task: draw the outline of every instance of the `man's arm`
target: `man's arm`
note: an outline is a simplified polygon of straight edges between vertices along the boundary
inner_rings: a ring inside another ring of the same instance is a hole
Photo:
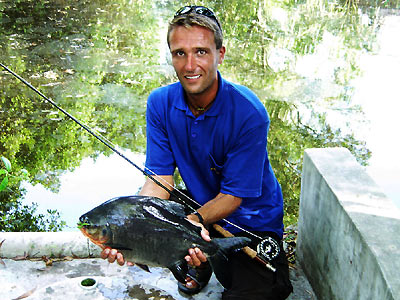
[[[205,203],[202,207],[197,210],[202,217],[204,221],[203,221],[205,225],[212,224],[218,221],[227,217],[235,211],[240,205],[242,201],[242,198],[237,197],[227,194],[219,193],[215,198]],[[200,221],[197,215],[188,215],[188,219],[198,222]]]
[[[146,196],[150,196],[157,197],[161,199],[169,199],[170,195],[166,190],[157,185],[154,181],[149,178],[146,178],[145,184],[143,186],[140,192],[139,191],[139,195]],[[162,175],[160,176],[156,176],[156,180],[158,181],[171,190],[173,189],[174,183],[173,176],[171,175]]]
[[[197,210],[203,218],[203,223],[207,225],[208,224],[212,224],[220,220],[225,218],[235,211],[240,205],[242,201],[242,198],[237,197],[227,194],[219,193],[215,198],[209,201]],[[200,249],[197,248],[193,249],[189,249],[189,255],[186,256],[185,259],[190,265],[195,266],[199,266],[203,263],[207,261],[207,259]],[[200,222],[198,216],[192,214],[188,216],[189,220],[196,222]],[[202,231],[202,238],[209,241],[210,239],[209,235],[204,236]]]

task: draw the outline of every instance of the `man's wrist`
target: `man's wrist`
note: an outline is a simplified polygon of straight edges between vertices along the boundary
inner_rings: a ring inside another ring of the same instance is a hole
[[[202,215],[197,211],[195,211],[191,214],[195,216],[196,216],[198,220],[197,222],[203,225],[205,225],[204,223],[204,219]]]

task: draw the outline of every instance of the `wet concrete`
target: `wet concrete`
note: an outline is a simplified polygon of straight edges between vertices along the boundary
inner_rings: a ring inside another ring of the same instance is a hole
[[[9,300],[24,296],[29,300],[53,300],[78,299],[82,300],[91,299],[112,299],[117,300],[121,299],[156,300],[180,300],[191,299],[195,300],[220,299],[223,289],[213,275],[208,285],[200,293],[192,297],[178,293],[176,282],[169,270],[161,268],[151,268],[151,273],[146,272],[135,266],[131,267],[125,266],[121,267],[98,258],[86,259],[69,259],[56,261],[47,266],[44,260],[23,260],[3,259],[4,264],[0,265],[0,299]],[[291,278],[294,288],[294,293],[287,299],[306,300],[316,299],[306,278],[300,269],[291,269]],[[92,278],[97,281],[93,287],[83,287],[80,282],[87,278]]]

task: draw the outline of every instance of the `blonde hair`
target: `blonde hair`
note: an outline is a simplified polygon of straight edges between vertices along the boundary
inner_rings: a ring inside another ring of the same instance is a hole
[[[206,16],[195,13],[186,14],[180,15],[174,18],[169,24],[167,36],[167,40],[168,46],[170,46],[169,39],[172,30],[179,26],[183,26],[189,28],[195,25],[201,26],[206,28],[213,32],[214,36],[214,40],[216,45],[216,49],[220,49],[223,44],[223,34],[218,22],[218,21]]]

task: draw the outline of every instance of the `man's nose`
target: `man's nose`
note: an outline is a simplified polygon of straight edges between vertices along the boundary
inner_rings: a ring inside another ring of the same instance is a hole
[[[196,67],[196,60],[194,56],[192,55],[187,55],[186,64],[185,62],[185,67],[186,71],[194,71]]]

